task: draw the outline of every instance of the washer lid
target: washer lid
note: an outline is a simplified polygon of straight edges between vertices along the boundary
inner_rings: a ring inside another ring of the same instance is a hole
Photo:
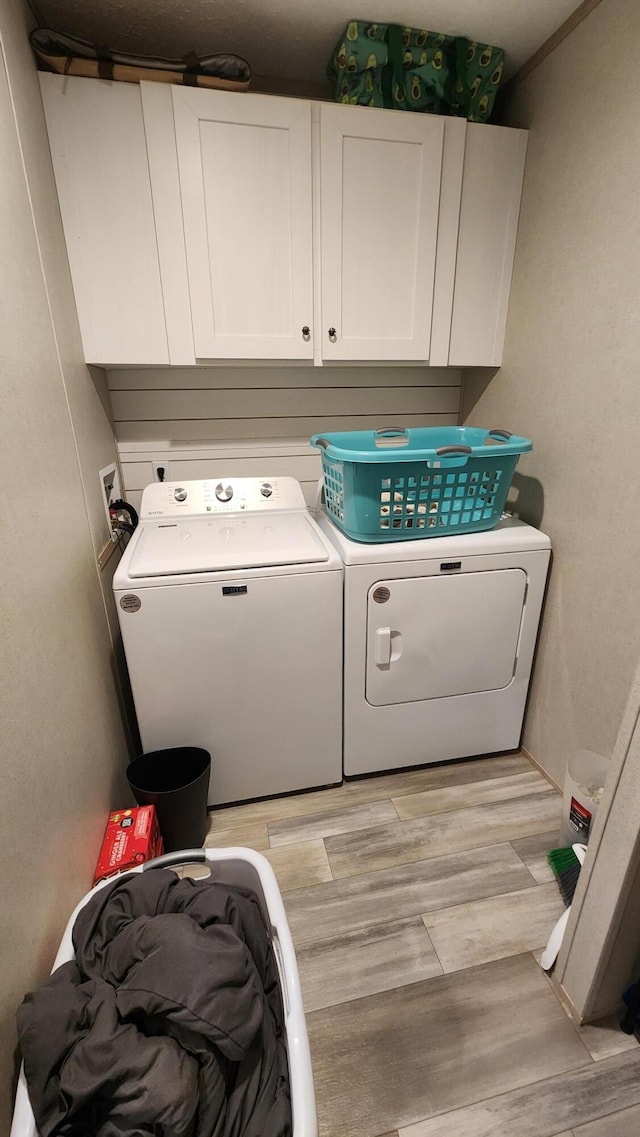
[[[131,578],[153,577],[236,569],[325,562],[329,560],[329,553],[305,512],[267,515],[229,515],[142,523],[128,571]]]

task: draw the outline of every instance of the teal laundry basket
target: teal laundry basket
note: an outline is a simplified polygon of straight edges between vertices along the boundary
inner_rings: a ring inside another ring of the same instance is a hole
[[[364,542],[400,541],[474,532],[492,529],[499,522],[519,455],[532,449],[532,441],[503,430],[465,427],[413,428],[388,427],[373,431],[336,432],[313,436],[310,443],[321,450],[326,508],[336,526],[353,539]]]

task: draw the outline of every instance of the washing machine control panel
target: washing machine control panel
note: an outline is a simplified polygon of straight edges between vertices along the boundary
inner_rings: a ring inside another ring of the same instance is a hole
[[[194,481],[152,483],[143,490],[140,513],[141,519],[229,513],[256,512],[272,512],[276,510],[298,510],[306,508],[301,486],[295,479],[287,477],[263,477],[250,478],[223,477]]]

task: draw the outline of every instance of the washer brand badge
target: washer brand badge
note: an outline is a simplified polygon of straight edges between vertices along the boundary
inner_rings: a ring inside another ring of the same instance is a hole
[[[390,590],[385,586],[380,586],[375,589],[373,594],[373,598],[375,602],[381,604],[387,602],[390,598]]]
[[[247,594],[249,588],[245,585],[240,585],[236,586],[222,586],[222,592],[223,596],[234,596]]]
[[[126,594],[120,598],[120,606],[124,611],[132,613],[139,611],[141,607],[141,601],[140,597],[134,594]]]

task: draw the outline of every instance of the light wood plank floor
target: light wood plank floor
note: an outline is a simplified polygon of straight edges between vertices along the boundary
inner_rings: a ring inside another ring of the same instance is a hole
[[[538,964],[542,948],[562,905],[544,853],[556,846],[562,799],[522,755],[508,755],[368,778],[325,790],[215,811],[211,816],[208,846],[241,845],[259,850],[271,861],[282,891],[297,954],[314,1066],[320,1137],[636,1137],[640,1129],[640,1047],[620,1031],[616,1020],[579,1029],[571,1022]]]

